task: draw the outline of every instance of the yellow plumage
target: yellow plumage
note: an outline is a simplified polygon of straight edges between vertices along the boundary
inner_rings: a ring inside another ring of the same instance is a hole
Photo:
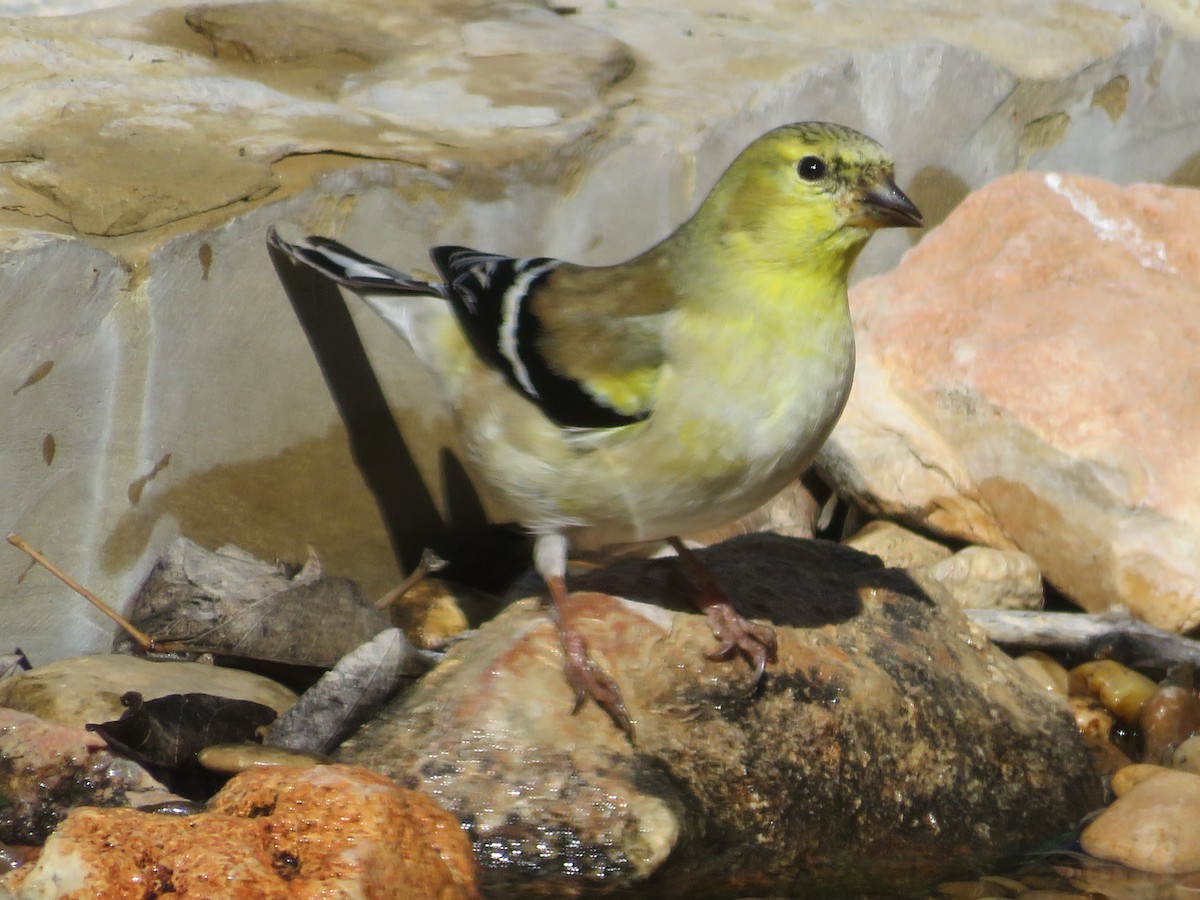
[[[851,386],[854,354],[846,296],[849,269],[870,235],[879,227],[920,225],[920,214],[892,181],[892,160],[879,144],[851,129],[821,122],[779,127],[754,142],[730,166],[693,216],[664,241],[634,259],[612,267],[587,267],[547,260],[511,260],[451,247],[433,251],[447,284],[427,286],[326,240],[278,247],[360,292],[409,342],[437,376],[472,468],[504,503],[510,516],[538,536],[534,560],[560,603],[568,543],[581,548],[677,535],[723,524],[767,501],[806,467],[836,422]],[[768,654],[765,633],[731,611],[714,629],[725,646],[746,655],[761,672]],[[620,722],[624,714],[614,683],[568,646],[568,674],[578,690],[596,696]],[[579,638],[560,621],[565,641]],[[447,298],[441,305],[421,293]]]

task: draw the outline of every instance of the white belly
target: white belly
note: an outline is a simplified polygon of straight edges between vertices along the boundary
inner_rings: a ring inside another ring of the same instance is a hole
[[[468,453],[483,476],[507,502],[513,518],[535,532],[564,531],[578,549],[658,538],[720,526],[755,509],[792,481],[810,462],[840,416],[853,376],[853,341],[848,316],[801,335],[770,333],[738,359],[715,359],[709,354],[685,354],[695,363],[689,370],[669,365],[663,372],[657,409],[647,421],[600,437],[572,441],[550,426],[540,424],[532,406],[517,398],[462,418],[473,424],[465,435]]]

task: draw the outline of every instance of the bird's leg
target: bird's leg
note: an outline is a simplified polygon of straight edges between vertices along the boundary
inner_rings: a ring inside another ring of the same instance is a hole
[[[566,539],[560,535],[548,534],[539,536],[535,544],[535,566],[545,581],[549,592],[551,617],[556,626],[564,656],[564,673],[575,694],[575,704],[573,712],[577,712],[589,696],[613,719],[615,724],[633,740],[634,727],[616,683],[591,657],[583,636],[569,623],[566,610],[568,595],[565,578],[566,558]]]
[[[714,635],[720,643],[719,648],[706,656],[713,660],[727,660],[736,653],[744,656],[754,669],[754,677],[748,692],[752,692],[762,680],[768,662],[775,661],[777,646],[774,628],[750,621],[736,612],[727,596],[710,571],[679,537],[671,537],[667,540],[676,551],[680,562],[699,591],[691,596],[693,604],[706,616]]]

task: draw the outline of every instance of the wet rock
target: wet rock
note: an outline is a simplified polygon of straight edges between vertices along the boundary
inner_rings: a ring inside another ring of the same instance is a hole
[[[1111,659],[1099,659],[1080,664],[1069,672],[1069,693],[1074,696],[1090,695],[1096,698],[1123,723],[1131,726],[1137,723],[1144,704],[1159,688],[1152,680],[1138,672]]]
[[[1074,695],[1068,697],[1068,707],[1074,719],[1080,735],[1091,755],[1094,768],[1099,772],[1109,776],[1130,765],[1132,761],[1127,754],[1113,743],[1115,721],[1113,715],[1099,700],[1089,695]]]
[[[319,755],[285,748],[252,743],[215,744],[204,747],[196,755],[198,764],[209,771],[230,774],[235,774],[256,768],[283,766],[303,768],[321,764],[327,761]]]
[[[1176,874],[1200,871],[1200,832],[1194,825],[1200,818],[1200,776],[1185,772],[1165,771],[1132,786],[1089,824],[1079,839],[1085,851],[1094,856],[1147,872],[1166,874]]]
[[[1163,629],[1185,631],[1200,623],[1200,491],[1191,464],[1177,449],[1200,443],[1200,379],[1194,378],[1194,335],[1200,327],[1200,264],[1189,223],[1200,216],[1200,192],[1156,185],[1121,187],[1098,179],[1069,175],[1027,173],[1001,178],[972,194],[889,275],[861,283],[851,295],[860,351],[858,377],[845,414],[822,456],[822,467],[838,489],[869,509],[974,543],[1025,550],[1050,582],[1092,612],[1123,604],[1140,618]]]
[[[1174,685],[1163,685],[1148,698],[1139,712],[1138,723],[1143,738],[1144,758],[1146,762],[1169,764],[1177,748],[1200,730],[1200,702],[1193,691]]]
[[[40,844],[73,807],[81,806],[138,806],[180,800],[136,763],[113,755],[98,736],[77,727],[69,727],[0,706],[0,844]]]
[[[47,842],[37,861],[0,879],[0,888],[19,900],[113,896],[130,884],[141,885],[139,895],[185,894],[215,899],[239,897],[284,898],[331,896],[386,898],[430,897],[445,900],[479,897],[468,843],[457,822],[424,795],[402,789],[376,774],[344,767],[319,766],[307,769],[280,768],[237,775],[211,802],[209,811],[195,816],[169,816],[126,810],[77,809]]]
[[[62,724],[80,727],[118,719],[125,711],[120,696],[134,690],[147,700],[172,694],[200,693],[261,703],[283,713],[296,701],[296,693],[269,679],[249,672],[198,663],[163,660],[153,661],[121,654],[97,654],[60,660],[30,670],[0,682],[0,705],[25,711]]]
[[[430,793],[463,820],[486,873],[485,889],[507,896],[623,891],[626,896],[751,896],[893,889],[925,883],[1050,837],[1101,802],[1102,785],[1062,704],[1046,697],[953,608],[938,608],[899,570],[887,570],[874,558],[834,544],[755,534],[700,551],[741,611],[777,622],[780,648],[759,695],[745,696],[746,664],[705,660],[715,643],[702,616],[680,611],[687,597],[672,560],[630,561],[574,581],[570,615],[587,639],[594,659],[614,675],[636,724],[636,747],[590,702],[574,716],[555,631],[536,601],[521,601],[451,652],[447,660],[337,752],[338,760],[371,767]]]
[[[1032,651],[1017,658],[1016,662],[1019,667],[1046,691],[1065,698],[1068,694],[1069,675],[1066,669],[1046,653],[1039,651]]]

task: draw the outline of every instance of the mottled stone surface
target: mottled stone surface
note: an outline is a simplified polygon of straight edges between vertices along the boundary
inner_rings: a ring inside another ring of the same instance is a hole
[[[83,900],[102,896],[116,900],[175,894],[225,900],[272,898],[431,898],[435,900],[478,898],[469,844],[454,818],[423,795],[401,789],[379,775],[345,767],[322,766],[304,769],[278,767],[236,775],[212,802],[207,813],[182,817],[123,810],[77,809],[51,837],[36,862],[0,879],[0,892],[6,887],[17,900],[52,898]]]
[[[1044,4],[1011,0],[964,15],[959,3],[808,5],[769,0],[731,11],[724,2],[582,2],[555,10],[533,2],[246,2],[203,7],[169,1],[111,7],[78,16],[0,22],[0,335],[0,482],[0,531],[17,531],[117,606],[129,598],[166,545],[179,531],[210,547],[233,542],[262,558],[301,559],[312,543],[332,572],[355,578],[375,597],[394,584],[424,546],[475,551],[482,511],[446,450],[451,444],[425,375],[376,321],[353,308],[383,392],[351,351],[329,368],[351,384],[335,400],[262,247],[267,225],[282,221],[335,236],[396,265],[427,269],[426,246],[454,241],[503,252],[561,255],[584,262],[612,262],[654,243],[684,218],[739,149],[774,124],[822,117],[862,128],[895,151],[903,185],[935,224],[972,188],[1019,166],[1072,168],[1112,178],[1200,183],[1200,87],[1196,80],[1195,11],[1165,0],[1144,8],[1131,0]],[[110,625],[41,571],[17,583],[27,561],[10,550],[0,554],[4,628],[39,662],[108,645]],[[315,342],[353,343],[335,297],[307,319]],[[909,240],[897,233],[876,239],[858,267],[866,275],[889,267]],[[88,2],[50,0],[43,11],[88,8]]]
[[[1034,557],[1047,579],[1090,611],[1124,603],[1137,616],[1164,629],[1185,630],[1200,624],[1200,468],[1186,448],[1200,445],[1200,373],[1194,349],[1200,338],[1200,257],[1191,223],[1200,219],[1200,191],[1151,185],[1123,188],[1094,178],[1031,173],[998,180],[970,196],[889,275],[860,284],[851,296],[861,352],[860,374],[844,421],[823,454],[840,486],[873,507],[958,537],[1019,547]],[[877,439],[893,442],[895,452],[879,453]]]
[[[649,897],[829,895],[835,889],[897,891],[971,868],[1054,836],[1102,802],[1102,786],[1062,701],[1047,696],[952,607],[939,608],[902,572],[835,544],[752,534],[700,552],[742,611],[778,622],[779,653],[760,694],[745,697],[746,663],[707,661],[714,641],[702,616],[676,610],[685,596],[672,560],[630,561],[576,581],[573,601],[570,612],[598,662],[614,675],[637,726],[635,747],[593,703],[572,716],[572,693],[563,676],[556,632],[532,600],[512,607],[459,647],[414,690],[339,750],[339,760],[374,768],[431,794],[466,823],[489,889],[501,895],[586,896],[618,889]]]
[[[0,707],[0,844],[40,845],[72,808],[80,806],[115,807],[164,803],[179,799],[134,762],[113,755],[98,736],[79,727],[69,727],[16,710]]]

